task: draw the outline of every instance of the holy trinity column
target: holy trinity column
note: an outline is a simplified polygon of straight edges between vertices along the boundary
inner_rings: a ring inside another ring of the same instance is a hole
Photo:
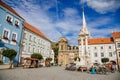
[[[88,39],[90,35],[89,31],[88,31],[86,22],[84,13],[84,9],[82,12],[82,29],[81,27],[80,32],[78,36],[78,42],[79,50],[80,64],[82,66],[86,66],[86,68],[89,64],[90,66],[90,58],[88,50]]]

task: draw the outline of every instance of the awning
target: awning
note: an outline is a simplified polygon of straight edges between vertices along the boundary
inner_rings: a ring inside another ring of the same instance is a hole
[[[24,58],[24,60],[34,60],[38,61],[40,59],[34,58]]]

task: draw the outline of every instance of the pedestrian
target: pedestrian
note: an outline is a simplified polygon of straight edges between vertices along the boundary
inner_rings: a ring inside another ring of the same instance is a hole
[[[95,74],[95,68],[92,66],[91,74]]]
[[[115,72],[116,67],[113,63],[112,68],[112,72]]]

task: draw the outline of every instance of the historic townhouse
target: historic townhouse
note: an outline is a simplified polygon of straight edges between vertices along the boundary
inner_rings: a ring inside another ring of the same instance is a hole
[[[26,22],[24,22],[24,26],[22,40],[21,44],[22,44],[21,52],[21,56],[19,57],[24,58],[32,56],[30,55],[34,53],[38,53],[42,54],[42,55],[45,61],[46,58],[51,56],[50,51],[51,51],[50,47],[51,49],[51,41],[39,30],[33,26]]]
[[[109,58],[110,61],[116,61],[116,57],[115,46],[113,39],[114,38],[92,38],[94,39],[89,39],[88,42],[88,52],[91,58],[92,65],[93,64],[97,64],[95,63],[102,64],[101,59],[102,58],[106,57]]]
[[[115,51],[117,59],[117,61],[119,65],[120,68],[120,32],[114,32],[113,31],[112,36],[114,40],[115,47]]]
[[[24,19],[14,10],[9,6],[5,4],[5,3],[0,0],[0,49],[6,48],[4,49],[10,48],[15,49],[13,50],[17,51],[17,55],[14,60],[14,62],[18,63],[20,51],[20,47],[21,35],[23,27],[23,23]],[[8,63],[8,58],[4,57],[0,54],[0,60],[3,60],[4,63]]]

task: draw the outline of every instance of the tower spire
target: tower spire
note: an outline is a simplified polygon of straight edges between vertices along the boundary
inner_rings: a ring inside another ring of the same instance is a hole
[[[87,67],[88,66],[90,65],[90,57],[88,53],[88,44],[89,32],[87,28],[87,25],[84,12],[84,4],[82,7],[82,29],[81,27],[80,32],[78,36],[79,52],[79,56],[81,56],[81,59],[80,64]]]
[[[80,35],[86,35],[84,34],[89,35],[88,28],[87,30],[87,25],[84,12],[84,7],[82,7],[82,27],[80,31]]]

